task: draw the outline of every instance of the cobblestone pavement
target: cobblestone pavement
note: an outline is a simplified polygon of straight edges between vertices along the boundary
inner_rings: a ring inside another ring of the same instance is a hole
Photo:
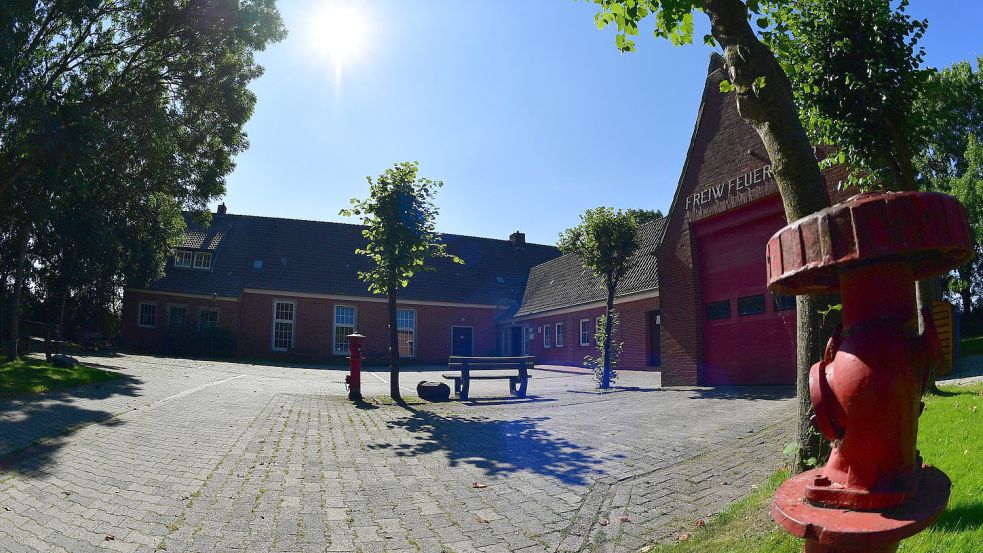
[[[630,551],[675,534],[740,497],[779,466],[793,408],[788,389],[655,388],[652,374],[625,373],[614,391],[595,392],[586,374],[535,370],[526,401],[503,397],[507,385],[499,381],[476,383],[469,402],[396,406],[380,398],[358,409],[345,399],[343,371],[131,356],[85,360],[119,368],[122,381],[31,401],[0,400],[0,551],[582,551]],[[363,377],[365,395],[383,398],[388,388],[387,373],[367,373]],[[405,373],[400,381],[408,388],[427,375]]]

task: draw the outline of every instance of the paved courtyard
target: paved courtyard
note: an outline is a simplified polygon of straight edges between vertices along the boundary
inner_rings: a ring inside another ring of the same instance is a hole
[[[472,401],[398,406],[384,402],[388,373],[363,374],[364,392],[381,400],[359,409],[345,399],[344,371],[134,356],[85,359],[118,369],[124,377],[115,383],[47,396],[45,400],[0,400],[0,551],[583,551],[632,551],[657,540],[670,539],[742,496],[779,466],[781,448],[788,441],[793,404],[788,389],[658,388],[655,374],[624,374],[617,389],[603,394],[592,390],[590,377],[577,371],[534,370],[527,400],[509,399],[502,381],[474,383]],[[404,373],[407,399],[418,380],[435,374]]]

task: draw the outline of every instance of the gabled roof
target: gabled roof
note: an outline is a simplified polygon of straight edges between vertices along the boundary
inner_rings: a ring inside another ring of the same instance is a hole
[[[606,291],[601,280],[583,265],[579,257],[574,254],[567,254],[536,266],[531,269],[521,304],[515,315],[520,316],[533,314],[605,300]],[[661,218],[640,226],[640,245],[630,262],[632,266],[619,286],[615,297],[620,297],[658,289],[657,261],[654,253],[665,219]]]
[[[172,261],[168,263],[165,276],[149,285],[150,289],[165,291],[236,297],[246,288],[294,292],[366,297],[375,297],[367,291],[367,285],[358,279],[357,273],[372,267],[366,257],[354,252],[365,244],[361,225],[230,214],[215,214],[209,229],[202,228],[186,216],[188,227],[184,247],[204,248],[195,244],[212,245],[213,241],[199,241],[199,236],[219,236],[213,247],[212,270],[174,269]],[[401,300],[409,300],[494,305],[513,307],[523,288],[529,268],[561,254],[554,246],[534,244],[515,247],[508,241],[443,233],[442,238],[449,252],[465,260],[465,265],[455,264],[445,258],[433,261],[436,271],[417,274],[398,295]]]

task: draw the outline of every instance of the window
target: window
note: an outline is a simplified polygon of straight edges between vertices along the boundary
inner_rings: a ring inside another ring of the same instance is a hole
[[[551,327],[549,324],[545,324],[543,328],[543,348],[551,348]]]
[[[555,328],[555,343],[556,347],[564,347],[565,343],[564,328],[564,323],[556,323]]]
[[[212,254],[208,252],[195,252],[194,257],[194,268],[206,270],[211,268],[212,258]]]
[[[397,329],[399,353],[400,357],[411,357],[415,356],[415,310],[411,309],[397,309]]]
[[[352,306],[335,305],[334,310],[334,350],[335,354],[345,354],[349,353],[347,336],[355,333],[356,323],[356,308]]]
[[[763,294],[758,295],[748,296],[738,298],[737,303],[739,316],[745,316],[761,314],[765,313],[765,298]]]
[[[146,328],[155,328],[156,324],[156,311],[157,305],[154,303],[139,303],[138,322],[138,326]]]
[[[286,351],[293,347],[294,343],[294,333],[295,303],[286,301],[275,301],[273,305],[273,332],[272,349],[275,351]]]
[[[780,311],[794,310],[796,307],[796,301],[795,296],[791,296],[780,294],[775,294],[773,297],[773,310],[777,312]]]
[[[253,260],[252,268],[254,271],[258,271],[263,269],[264,264],[264,260],[258,258]]]
[[[188,310],[187,305],[168,305],[166,314],[167,316],[167,324],[169,328],[180,328],[184,326],[187,320]]]
[[[581,319],[579,325],[580,323],[580,340],[579,344],[583,347],[589,346],[589,342],[591,334],[590,329],[590,319]]]
[[[709,320],[718,320],[729,319],[731,316],[731,307],[729,299],[706,304],[706,318]]]
[[[183,268],[191,268],[192,266],[193,253],[191,251],[179,250],[174,253],[174,267]]]
[[[218,308],[202,308],[199,312],[199,327],[202,329],[216,328],[218,326],[219,316],[219,312]]]

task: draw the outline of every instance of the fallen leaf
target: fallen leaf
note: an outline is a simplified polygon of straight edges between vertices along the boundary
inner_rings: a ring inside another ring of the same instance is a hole
[[[690,539],[690,534],[688,533],[683,533],[677,537],[677,541],[686,541]]]
[[[480,489],[487,488],[487,486],[488,485],[477,482],[473,482],[472,487],[472,488],[476,489]]]
[[[478,522],[481,523],[486,524],[490,522],[489,520],[483,517],[479,516],[478,518]]]
[[[109,534],[104,537],[104,541],[115,541],[116,537],[112,534]]]
[[[626,523],[631,522],[631,518],[627,515],[623,515],[619,518],[622,523]]]
[[[597,522],[602,526],[606,526],[610,524],[610,523],[609,519],[604,518],[602,519],[601,519]]]
[[[707,524],[706,523],[704,519],[699,519],[694,522],[694,527],[698,528],[703,527]]]

